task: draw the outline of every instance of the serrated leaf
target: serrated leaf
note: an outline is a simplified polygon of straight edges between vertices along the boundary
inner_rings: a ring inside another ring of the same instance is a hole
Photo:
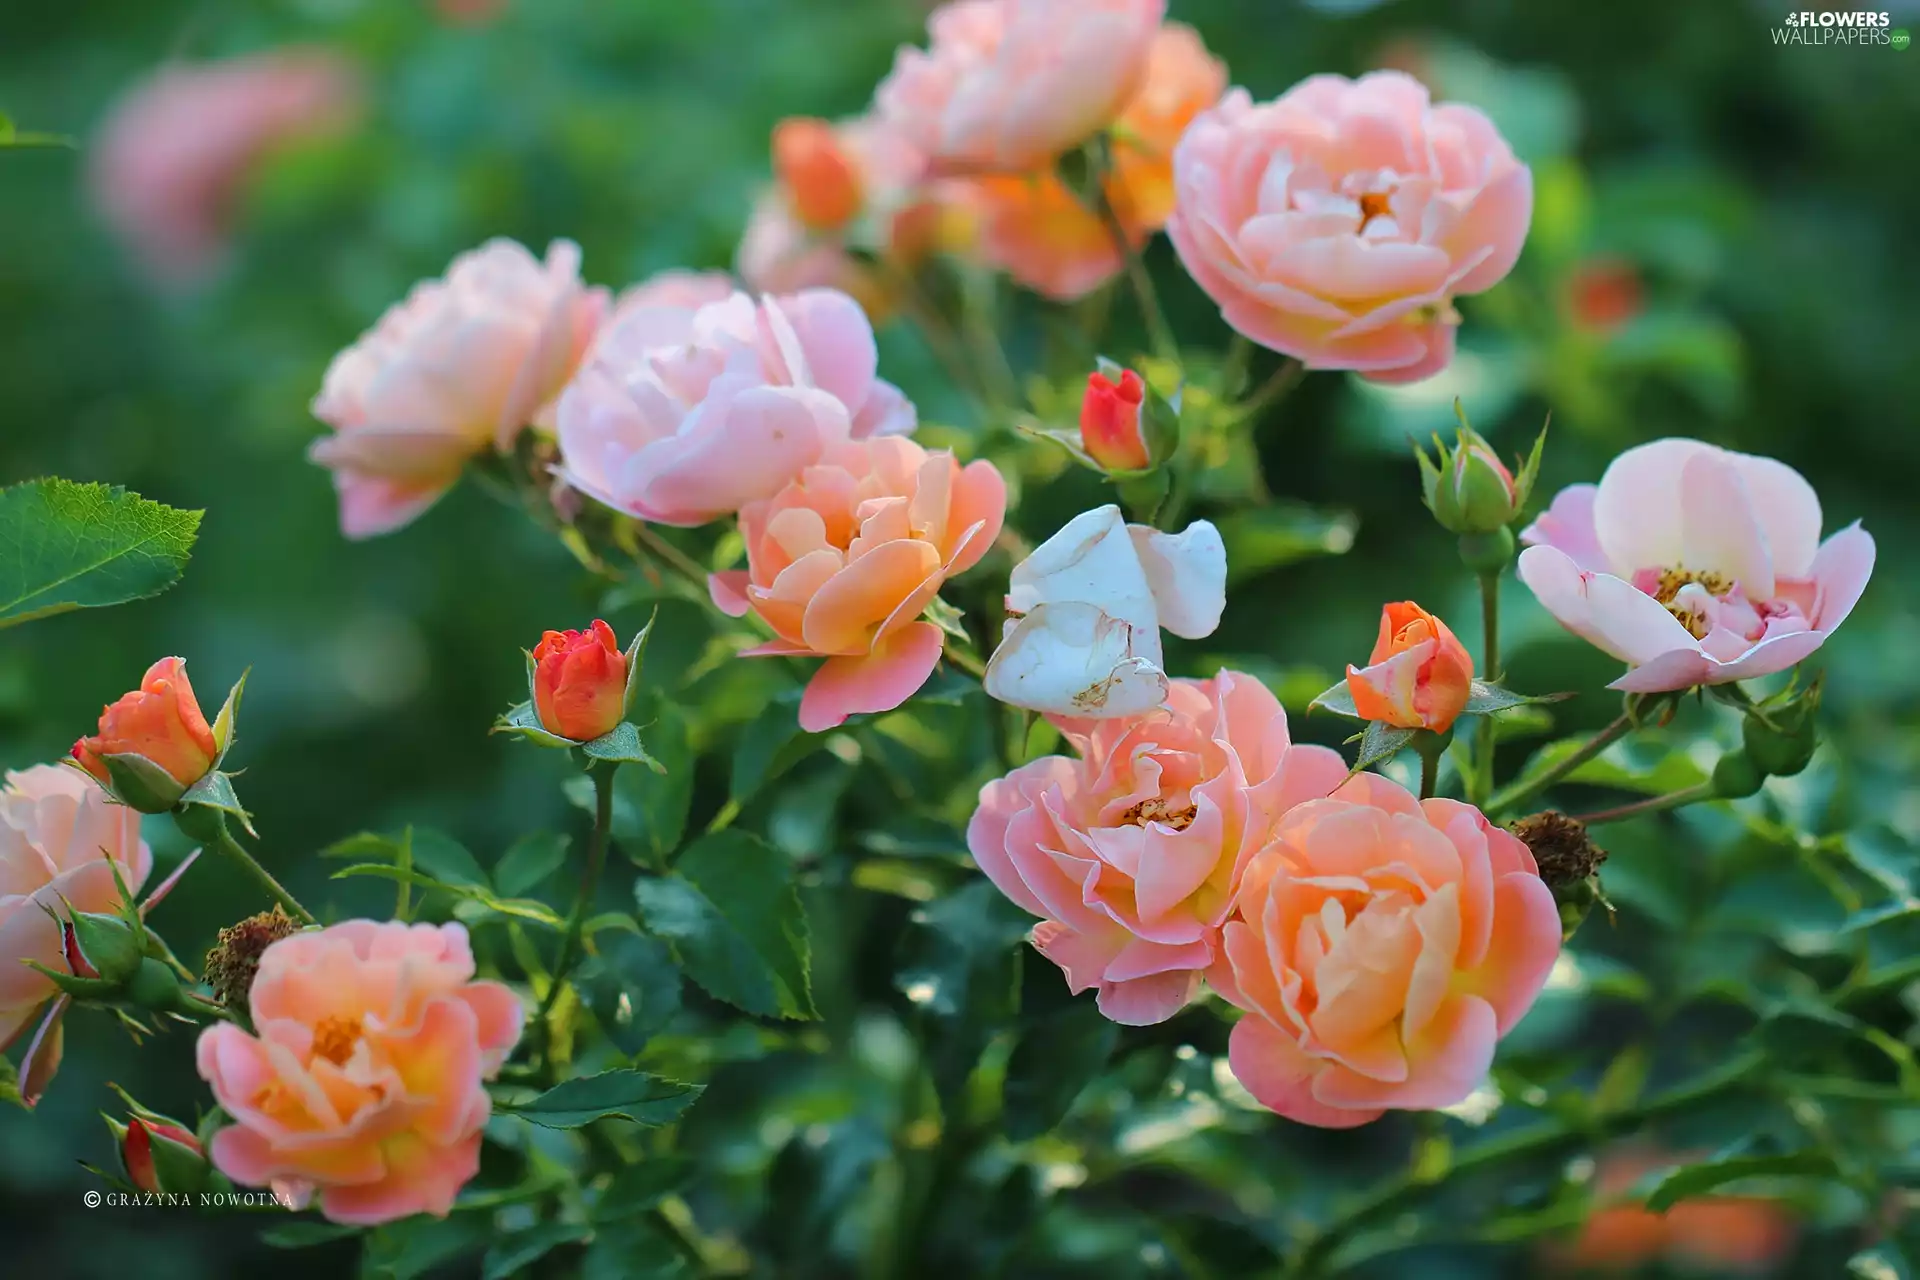
[[[1666,1176],[1647,1195],[1645,1203],[1650,1212],[1663,1213],[1678,1202],[1707,1194],[1735,1181],[1759,1177],[1830,1177],[1837,1172],[1833,1157],[1825,1151],[1808,1150],[1780,1155],[1730,1156],[1683,1167]]]
[[[586,1242],[592,1235],[592,1229],[585,1223],[539,1222],[524,1230],[511,1233],[499,1238],[487,1251],[482,1263],[482,1280],[504,1280],[519,1275],[555,1249],[569,1244]]]
[[[743,729],[733,757],[730,792],[734,802],[743,804],[767,784],[780,776],[808,755],[825,747],[828,735],[804,733],[798,726],[795,707],[784,701],[771,702]]]
[[[202,513],[175,509],[118,488],[47,478],[0,489],[0,628],[84,607],[107,606],[158,594],[178,580],[193,546]]]
[[[1522,695],[1495,683],[1473,680],[1470,685],[1469,697],[1463,713],[1485,715],[1515,707],[1564,701],[1574,695],[1567,693],[1558,693],[1546,695]]]
[[[533,899],[499,897],[482,886],[451,883],[419,871],[384,863],[353,864],[334,872],[330,878],[335,880],[362,877],[385,879],[447,893],[464,902],[474,903],[490,912],[531,921],[553,929],[561,929],[565,922],[546,904]]]
[[[1396,755],[1412,741],[1418,730],[1395,727],[1381,722],[1369,722],[1360,739],[1359,751],[1352,772],[1357,773]]]
[[[651,1128],[673,1122],[701,1095],[703,1086],[662,1079],[638,1070],[621,1068],[566,1081],[529,1101],[500,1105],[500,1109],[542,1126],[557,1129],[577,1128],[602,1119],[622,1119]]]
[[[486,872],[471,852],[450,836],[430,828],[410,828],[412,863],[436,878],[453,885],[488,887],[491,883]]]
[[[1350,687],[1344,678],[1315,697],[1309,705],[1308,711],[1325,710],[1350,718],[1362,719],[1353,700]]]
[[[579,745],[572,740],[549,732],[542,726],[533,702],[523,702],[512,707],[497,719],[490,732],[519,736],[536,745],[548,748],[570,748]]]
[[[664,774],[667,768],[645,750],[638,727],[629,722],[623,721],[608,733],[581,745],[582,753],[592,759],[615,763],[643,765],[657,774]]]
[[[495,865],[492,878],[500,893],[509,897],[524,896],[540,886],[565,864],[571,840],[567,835],[550,832],[534,832],[523,836],[513,844]]]
[[[621,1052],[630,1056],[640,1053],[650,1039],[668,1025],[681,1008],[682,975],[667,946],[657,938],[621,932],[605,939],[596,955],[583,965],[575,983],[606,1035]]]
[[[794,886],[792,865],[785,855],[745,832],[725,831],[700,839],[681,856],[672,874],[638,879],[634,890],[647,930],[672,944],[687,975],[715,997],[754,1014],[805,1019],[817,1017],[810,989],[810,945],[805,914]]]

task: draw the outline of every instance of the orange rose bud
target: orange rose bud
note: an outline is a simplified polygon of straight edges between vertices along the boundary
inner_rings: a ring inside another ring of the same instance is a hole
[[[200,1144],[194,1135],[180,1126],[168,1122],[132,1116],[128,1120],[125,1133],[121,1140],[121,1154],[123,1167],[130,1181],[143,1191],[156,1192],[164,1189],[155,1167],[153,1148],[156,1141],[173,1143],[196,1156],[204,1155]]]
[[[828,122],[814,118],[794,117],[780,121],[772,134],[773,166],[795,217],[809,229],[822,232],[838,230],[859,215],[864,201],[860,171]]]
[[[1378,637],[1367,668],[1347,667],[1347,684],[1358,716],[1403,728],[1447,732],[1464,709],[1469,698],[1473,669],[1471,656],[1446,624],[1410,600],[1384,606]]]
[[[533,688],[535,708],[542,727],[549,733],[578,742],[590,741],[611,732],[624,716],[628,663],[607,623],[597,618],[588,631],[546,631],[532,655],[535,665]]]
[[[216,739],[195,698],[182,657],[166,657],[151,665],[138,688],[103,709],[96,734],[76,741],[70,755],[102,784],[112,786],[104,756],[138,755],[160,768],[184,789],[193,785],[209,772],[220,753]]]
[[[1152,460],[1142,431],[1142,409],[1146,388],[1138,374],[1129,369],[1123,371],[1117,381],[1101,371],[1091,372],[1082,405],[1080,421],[1082,445],[1086,453],[1102,466],[1110,470],[1141,470],[1151,465]]]
[[[1576,326],[1587,330],[1604,332],[1619,328],[1637,316],[1644,308],[1644,289],[1639,272],[1630,260],[1603,256],[1590,259],[1575,268],[1567,286],[1568,307]]]

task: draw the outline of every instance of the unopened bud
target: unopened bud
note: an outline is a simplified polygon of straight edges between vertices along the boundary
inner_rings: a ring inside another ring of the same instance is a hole
[[[810,230],[828,232],[840,229],[860,214],[864,198],[859,169],[830,123],[814,118],[795,117],[782,120],[774,130],[772,141],[774,167],[795,217]]]
[[[1716,763],[1712,776],[1715,797],[1725,799],[1737,799],[1752,796],[1760,790],[1766,775],[1744,749],[1724,753]]]
[[[1424,501],[1440,524],[1449,531],[1463,535],[1488,534],[1504,530],[1519,518],[1536,478],[1544,439],[1544,431],[1517,474],[1505,465],[1489,443],[1472,428],[1456,402],[1460,425],[1452,448],[1433,438],[1437,457],[1430,458],[1423,448],[1416,451],[1421,469]]]
[[[1743,744],[1755,767],[1767,775],[1789,777],[1796,775],[1806,768],[1818,743],[1816,723],[1822,688],[1818,680],[1807,688],[1749,710],[1743,724]]]
[[[123,1169],[132,1185],[149,1192],[193,1192],[206,1184],[209,1166],[198,1138],[184,1127],[163,1117],[132,1115],[124,1125],[108,1120],[117,1139]]]
[[[1140,375],[1131,369],[1123,369],[1116,378],[1101,370],[1090,374],[1080,413],[1081,443],[1089,458],[1110,471],[1138,471],[1151,467],[1153,460],[1143,432],[1142,418],[1147,389]]]

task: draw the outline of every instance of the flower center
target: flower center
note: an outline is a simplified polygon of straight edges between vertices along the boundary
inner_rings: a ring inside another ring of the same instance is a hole
[[[1714,571],[1688,569],[1684,566],[1678,565],[1660,571],[1655,579],[1643,588],[1668,610],[1696,639],[1704,639],[1714,627],[1706,602],[1701,599],[1701,593],[1714,598],[1724,598],[1733,592],[1736,583],[1725,574]],[[1689,586],[1700,588],[1696,591],[1686,591]]]
[[[1361,219],[1358,231],[1363,233],[1367,226],[1374,218],[1391,216],[1390,194],[1385,192],[1367,192],[1359,196],[1358,201],[1361,214]]]
[[[1196,806],[1189,804],[1183,808],[1173,809],[1163,798],[1155,797],[1137,803],[1122,814],[1120,820],[1122,825],[1134,825],[1143,826],[1150,822],[1159,822],[1177,831],[1183,831],[1192,823],[1196,815]]]
[[[362,1026],[359,1018],[329,1015],[315,1026],[313,1036],[313,1055],[324,1058],[338,1066],[345,1066],[362,1034]]]

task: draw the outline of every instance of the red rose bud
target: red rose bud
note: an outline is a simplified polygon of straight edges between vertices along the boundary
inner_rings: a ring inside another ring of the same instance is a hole
[[[1576,326],[1590,331],[1605,332],[1618,328],[1634,318],[1644,309],[1644,290],[1639,273],[1629,260],[1600,256],[1576,267],[1567,285],[1567,305]]]
[[[177,1124],[157,1118],[143,1118],[137,1115],[129,1118],[120,1140],[121,1161],[128,1179],[141,1190],[151,1192],[184,1189],[176,1170],[190,1171],[195,1165],[204,1166],[204,1151],[195,1136]]]
[[[187,789],[210,772],[221,753],[214,733],[198,705],[182,659],[168,656],[150,666],[139,687],[103,709],[96,734],[78,740],[70,753],[77,763],[131,806],[146,812],[165,811]],[[136,757],[125,772],[139,775],[145,795],[127,795],[109,762],[112,757]]]
[[[578,742],[590,741],[609,733],[620,723],[625,711],[628,665],[609,625],[597,619],[587,631],[547,631],[532,655],[535,664],[533,687],[535,709],[541,725],[548,733]]]
[[[832,125],[820,119],[797,117],[782,120],[772,133],[773,166],[795,217],[810,230],[825,232],[838,230],[859,215],[864,199],[859,168],[841,143]]]
[[[1138,374],[1129,369],[1122,371],[1117,381],[1102,371],[1091,372],[1082,405],[1080,421],[1082,446],[1087,454],[1103,467],[1115,471],[1136,471],[1150,467],[1152,460],[1142,429],[1142,409],[1146,392],[1144,383]]]

